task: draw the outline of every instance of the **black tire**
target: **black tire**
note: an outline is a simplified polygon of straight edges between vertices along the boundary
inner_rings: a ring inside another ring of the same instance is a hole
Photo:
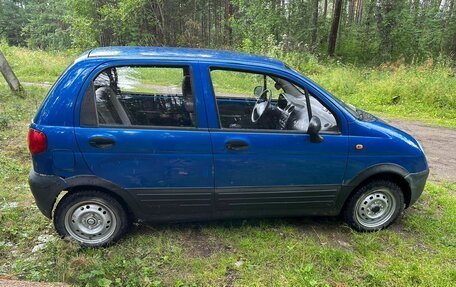
[[[75,240],[81,245],[91,247],[95,247],[106,246],[116,241],[128,230],[130,223],[129,219],[125,210],[119,202],[114,198],[106,193],[95,190],[86,190],[73,193],[69,193],[62,198],[56,207],[53,220],[55,228],[59,235],[63,238],[70,238]]]
[[[378,231],[387,227],[395,221],[404,210],[404,196],[400,187],[394,182],[387,180],[374,180],[358,188],[349,198],[346,203],[343,213],[344,218],[347,224],[357,231],[366,232]]]

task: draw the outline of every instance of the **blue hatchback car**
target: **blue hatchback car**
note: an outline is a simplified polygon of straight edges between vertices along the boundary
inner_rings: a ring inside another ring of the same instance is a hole
[[[61,76],[50,91],[30,126],[28,141],[33,161],[29,182],[38,207],[45,216],[53,219],[57,232],[63,237],[69,237],[86,246],[104,246],[119,238],[133,221],[162,222],[255,217],[321,215],[331,216],[342,215],[350,226],[359,231],[374,231],[387,227],[409,206],[415,202],[422,192],[429,172],[425,156],[419,143],[411,136],[368,113],[340,101],[311,81],[278,60],[247,54],[216,50],[142,47],[108,47],[90,50],[81,55]]]

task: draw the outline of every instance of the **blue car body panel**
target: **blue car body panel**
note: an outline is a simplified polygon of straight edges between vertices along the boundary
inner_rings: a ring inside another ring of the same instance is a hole
[[[124,199],[138,218],[150,221],[252,216],[320,214],[338,214],[346,198],[358,183],[377,172],[392,172],[404,178],[412,174],[425,173],[428,168],[422,149],[413,137],[379,120],[367,122],[359,120],[338,101],[318,85],[275,59],[233,52],[199,49],[128,47],[97,48],[82,54],[61,76],[49,93],[31,124],[31,128],[44,132],[47,136],[48,146],[46,152],[34,155],[30,183],[38,205],[45,215],[50,216],[54,198],[61,190],[84,186],[97,186],[114,192]],[[196,104],[197,128],[161,128],[91,127],[81,125],[80,112],[85,93],[94,78],[103,70],[109,67],[126,65],[145,66],[187,66],[191,71]],[[294,131],[233,130],[220,128],[216,102],[210,79],[210,68],[256,71],[285,78],[298,85],[306,88],[328,106],[337,119],[340,133],[323,134],[323,143],[312,143],[308,134]],[[112,149],[97,149],[89,144],[90,139],[99,136],[111,138],[117,142]],[[227,150],[226,145],[228,140],[244,140],[249,149],[241,151]],[[54,176],[55,187],[45,194],[36,183],[44,181],[44,176]],[[355,149],[358,144],[363,145],[363,149]]]

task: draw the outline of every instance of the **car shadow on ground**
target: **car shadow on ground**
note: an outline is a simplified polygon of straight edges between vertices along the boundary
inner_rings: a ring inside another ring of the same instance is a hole
[[[243,229],[254,228],[269,229],[273,230],[285,227],[295,228],[302,233],[314,236],[344,237],[353,232],[351,228],[342,221],[341,217],[319,216],[317,217],[303,217],[281,218],[261,218],[233,219],[206,221],[171,223],[143,223],[135,224],[126,237],[131,237],[147,235],[153,235],[159,232],[178,232],[196,234],[213,229],[226,229],[226,231],[234,231]]]
[[[149,224],[143,223],[134,225],[130,232],[118,243],[122,244],[123,240],[141,241],[145,237],[167,238],[163,240],[179,245],[187,252],[193,256],[205,258],[218,253],[237,253],[238,243],[241,238],[248,238],[252,240],[262,240],[274,248],[278,240],[309,240],[319,246],[333,247],[353,251],[353,244],[351,235],[354,231],[339,217],[296,217],[292,218],[261,218],[237,219],[183,223]]]

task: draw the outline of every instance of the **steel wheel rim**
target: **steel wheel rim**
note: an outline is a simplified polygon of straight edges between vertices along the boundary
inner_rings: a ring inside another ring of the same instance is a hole
[[[381,188],[372,191],[364,195],[357,200],[355,208],[355,213],[357,221],[364,226],[370,228],[375,228],[379,227],[384,224],[391,219],[396,209],[396,200],[392,192],[387,188]]]
[[[117,219],[112,209],[104,203],[95,200],[93,201],[83,201],[72,206],[65,215],[65,227],[71,237],[85,244],[99,244],[104,242],[109,238],[110,238],[115,231],[117,226]]]

